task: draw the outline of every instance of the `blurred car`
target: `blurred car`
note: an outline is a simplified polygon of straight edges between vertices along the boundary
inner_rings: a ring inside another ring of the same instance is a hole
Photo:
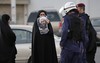
[[[31,48],[32,34],[32,26],[30,25],[10,25],[12,29],[16,35],[16,47],[18,52],[16,58],[16,63],[31,63]],[[58,59],[59,61],[60,55],[60,48],[59,43],[61,38],[56,36],[57,35],[54,35],[56,47]]]
[[[100,18],[91,18],[91,22],[93,26],[97,33],[97,45],[100,45]]]
[[[55,34],[59,36],[60,35],[61,23],[62,25],[61,20],[61,15],[57,12],[59,11],[53,10],[46,10],[47,12],[47,17],[51,22],[53,29],[55,33]],[[38,11],[33,11],[35,12],[31,12],[28,18],[27,23],[29,25],[33,25],[33,24],[35,21],[37,17]]]

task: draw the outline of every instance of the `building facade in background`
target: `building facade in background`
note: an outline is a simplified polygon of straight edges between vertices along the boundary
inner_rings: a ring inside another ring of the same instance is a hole
[[[31,0],[16,0],[16,24],[24,24],[25,23],[27,19],[25,19],[29,16],[27,16],[28,12],[28,8],[29,2]],[[0,15],[5,14],[5,13],[10,15],[11,17],[11,0],[0,0]]]
[[[100,0],[16,0],[16,24],[27,24],[27,20],[30,13],[37,10],[44,9],[55,9],[59,11],[60,8],[67,2],[72,1],[70,2],[75,2],[76,4],[82,2],[80,3],[85,3],[86,7],[86,13],[88,13],[89,14],[91,18],[100,17],[99,11],[100,9],[99,4],[100,6]],[[9,14],[11,17],[11,0],[0,0],[0,15],[1,15],[5,13]]]

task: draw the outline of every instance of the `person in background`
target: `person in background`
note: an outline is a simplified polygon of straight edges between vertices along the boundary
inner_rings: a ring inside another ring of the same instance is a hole
[[[47,17],[47,14],[45,10],[40,10],[38,13],[36,21],[34,23],[32,34],[32,63],[58,63],[56,51],[54,37],[53,30],[50,22]]]
[[[80,18],[78,16],[79,13],[77,9],[76,8],[76,7],[75,3],[71,2],[67,2],[64,7],[65,12],[66,10],[66,15],[64,17],[64,22],[62,28],[62,34],[60,43],[61,49],[61,63],[83,63],[83,61],[81,61],[82,55],[81,57],[83,46],[83,42],[86,41],[87,41],[87,40],[84,35],[85,35],[84,32],[85,34],[83,27],[83,25]],[[78,26],[77,24],[78,22]]]
[[[15,60],[17,52],[15,45],[16,37],[14,33],[10,27],[9,25],[10,17],[8,14],[4,14],[1,16],[0,27],[1,34],[0,37],[1,37],[0,44],[0,51],[1,49],[0,54],[0,63],[15,63]]]
[[[91,23],[90,18],[89,20],[89,15],[85,13],[85,4],[83,3],[78,3],[76,6],[79,12],[79,17],[83,19],[86,24],[85,26],[88,36],[89,39],[88,44],[87,42],[85,49],[86,47],[86,59],[88,63],[95,63],[95,56],[97,47],[96,44],[97,37],[96,36],[97,34]]]
[[[61,19],[60,26],[61,26],[59,30],[60,34],[62,32],[62,25],[64,21],[64,17],[66,14],[65,9],[64,11],[64,6],[62,6],[59,10],[60,16],[61,14]],[[60,36],[61,36],[62,35],[60,35]]]

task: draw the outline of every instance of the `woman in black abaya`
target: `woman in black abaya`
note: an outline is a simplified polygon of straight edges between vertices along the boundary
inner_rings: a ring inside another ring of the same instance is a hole
[[[46,18],[47,14],[46,15],[46,11],[42,10],[41,9],[38,13],[38,15],[33,27],[32,38],[32,63],[58,63],[57,58],[55,44],[54,40],[53,31],[50,21],[47,19]],[[40,22],[39,24],[39,18],[42,17],[45,19],[46,19],[46,27],[45,25],[45,27],[41,26]],[[44,30],[42,30],[43,27]]]
[[[3,14],[0,21],[0,32],[1,30],[0,39],[0,63],[15,63],[15,60],[17,52],[15,45],[16,37],[14,33],[11,29],[9,25],[10,16],[7,14]]]

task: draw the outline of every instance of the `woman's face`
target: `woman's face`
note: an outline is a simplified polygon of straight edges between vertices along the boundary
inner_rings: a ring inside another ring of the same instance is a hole
[[[45,16],[47,15],[43,12],[41,12],[39,16],[42,17],[40,16]]]

